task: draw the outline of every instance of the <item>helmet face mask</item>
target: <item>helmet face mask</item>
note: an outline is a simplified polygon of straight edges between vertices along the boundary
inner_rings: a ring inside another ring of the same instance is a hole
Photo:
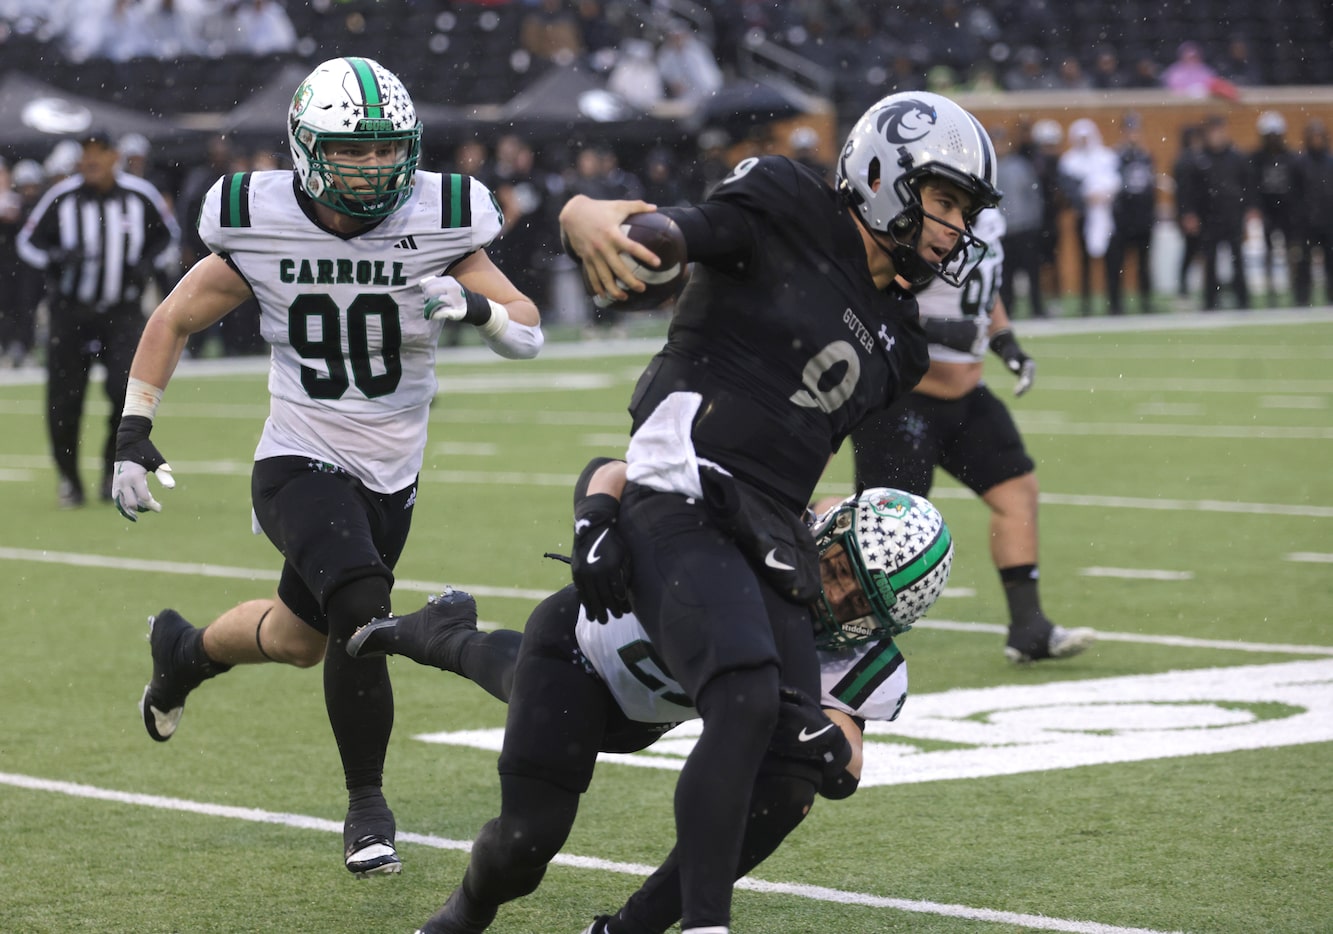
[[[298,87],[290,110],[289,137],[292,159],[304,192],[315,201],[340,213],[367,220],[384,217],[401,207],[411,193],[420,156],[421,126],[408,93],[396,76],[372,60],[352,57],[324,61]]]
[[[905,92],[884,98],[865,113],[849,133],[837,167],[837,185],[860,220],[893,259],[896,270],[916,289],[939,277],[957,288],[984,255],[987,245],[970,233],[970,221],[983,209],[997,205],[1001,194],[996,188],[996,157],[990,138],[975,117],[945,97],[927,92]],[[922,186],[932,179],[947,181],[963,190],[969,201],[963,228],[925,210],[921,197]],[[926,219],[957,232],[954,248],[938,262],[930,261],[917,252]]]
[[[874,488],[843,501],[817,520],[812,531],[821,555],[822,595],[815,605],[816,643],[821,648],[841,648],[906,632],[933,604],[946,584],[953,557],[952,539],[942,517],[929,501],[905,492],[886,488]]]

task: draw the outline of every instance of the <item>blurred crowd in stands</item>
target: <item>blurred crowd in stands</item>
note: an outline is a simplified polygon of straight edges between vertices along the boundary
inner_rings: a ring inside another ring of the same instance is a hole
[[[380,58],[404,77],[415,99],[455,104],[503,101],[548,65],[582,64],[637,108],[701,105],[738,71],[742,51],[762,38],[827,70],[837,111],[858,113],[883,94],[910,89],[1026,91],[1141,88],[1192,98],[1231,98],[1246,84],[1330,81],[1330,11],[1320,1],[1282,0],[1261,6],[1235,0],[1199,0],[1183,7],[1144,0],[1049,2],[1045,0],[905,0],[891,4],[860,0],[699,0],[683,8],[661,0],[383,0],[0,0],[0,48],[10,65],[129,104],[139,84],[156,93],[157,113],[233,107],[270,75],[257,64],[308,63],[351,52]],[[1333,166],[1326,127],[1317,119],[1292,128],[1274,111],[1260,117],[1258,149],[1240,152],[1225,116],[1183,129],[1173,165],[1154,164],[1137,114],[1125,113],[1104,133],[1091,119],[1015,121],[990,127],[998,148],[1007,227],[1004,296],[1016,315],[1119,313],[1193,307],[1308,304],[1333,300]],[[549,301],[566,261],[554,239],[558,209],[574,194],[642,198],[663,205],[697,199],[741,157],[773,150],[791,155],[832,176],[827,138],[789,120],[778,133],[760,120],[742,130],[705,125],[682,140],[625,142],[527,139],[521,128],[447,148],[428,148],[424,169],[471,173],[496,191],[507,226],[492,252],[540,305]],[[47,186],[77,170],[78,143],[64,140],[40,157],[8,158],[0,170],[0,352],[11,365],[29,359],[40,345],[42,275],[19,262],[12,247],[18,227]],[[178,275],[202,253],[193,222],[207,186],[226,172],[287,166],[285,153],[219,135],[198,162],[182,166],[133,135],[118,141],[123,169],[153,181],[173,205],[184,235]],[[160,99],[173,85],[150,76],[152,60],[171,70],[191,61],[252,63],[247,88],[233,86],[246,72],[217,70],[218,82],[175,87],[176,105]],[[262,349],[253,318],[230,316],[224,333],[200,335],[191,352],[241,354]],[[1152,281],[1164,230],[1175,238],[1170,287]],[[99,62],[129,66],[142,81],[88,78]],[[1059,250],[1076,251],[1077,283],[1059,282]],[[588,310],[590,328],[615,332],[620,323]]]

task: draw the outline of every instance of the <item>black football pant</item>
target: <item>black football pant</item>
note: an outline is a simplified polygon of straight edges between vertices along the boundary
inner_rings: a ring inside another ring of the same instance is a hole
[[[81,420],[90,372],[94,361],[100,361],[106,370],[104,389],[110,404],[107,435],[102,450],[102,484],[108,484],[113,472],[116,434],[125,400],[129,370],[145,322],[139,303],[116,305],[103,311],[59,297],[52,297],[47,353],[47,425],[53,456],[59,473],[79,494],[84,490],[77,465]]]

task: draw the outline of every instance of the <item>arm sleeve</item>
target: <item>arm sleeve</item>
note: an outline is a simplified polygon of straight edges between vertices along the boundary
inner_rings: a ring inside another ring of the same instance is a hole
[[[689,261],[702,263],[727,272],[737,272],[747,265],[755,247],[755,238],[746,212],[732,203],[705,202],[694,206],[659,208],[660,212],[676,223],[685,239]]]

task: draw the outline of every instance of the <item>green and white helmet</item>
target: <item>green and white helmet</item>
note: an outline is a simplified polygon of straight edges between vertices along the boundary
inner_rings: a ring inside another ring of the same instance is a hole
[[[927,499],[891,488],[871,488],[838,504],[816,520],[812,531],[823,562],[846,553],[851,573],[865,600],[843,602],[836,606],[825,593],[816,604],[816,642],[821,648],[840,647],[905,632],[930,609],[945,587],[951,567],[954,550],[950,533],[939,511]]]
[[[323,62],[300,84],[293,98],[288,124],[291,155],[303,191],[317,202],[345,214],[362,219],[383,218],[401,206],[412,191],[420,155],[422,128],[411,99],[400,80],[374,60],[356,57],[343,57]],[[350,141],[392,145],[396,154],[390,162],[356,163],[334,161],[327,152],[331,143]]]

